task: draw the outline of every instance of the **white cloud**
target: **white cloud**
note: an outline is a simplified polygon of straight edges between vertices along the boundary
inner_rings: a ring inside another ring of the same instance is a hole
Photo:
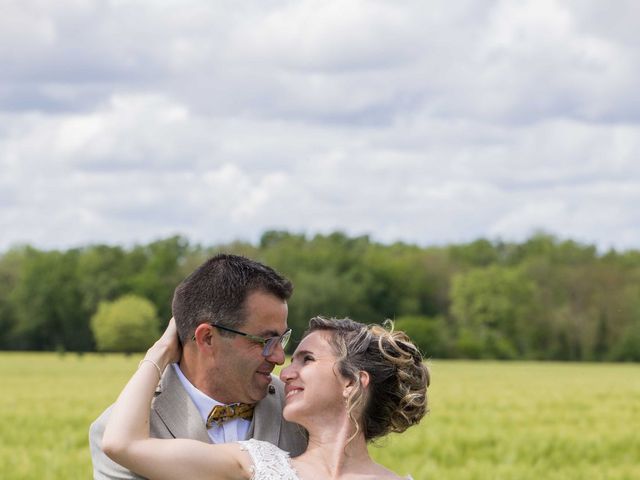
[[[275,65],[288,70],[316,71],[324,73],[393,68],[416,58],[420,51],[406,47],[417,40],[418,34],[414,27],[411,11],[394,2],[354,0],[346,2],[334,0],[330,1],[308,0],[288,4],[283,8],[269,12],[257,23],[244,21],[232,37],[234,53],[268,66]]]
[[[640,79],[639,35],[632,20],[639,7],[631,1],[603,10],[599,2],[511,1],[456,2],[382,1],[211,2],[205,1],[113,2],[71,1],[9,2],[0,19],[0,60],[4,74],[0,96],[0,250],[20,241],[47,247],[61,247],[99,241],[132,243],[180,232],[204,244],[240,238],[254,240],[268,227],[313,233],[339,229],[388,241],[403,239],[424,244],[471,240],[483,235],[520,239],[540,228],[603,246],[636,247],[640,244],[640,220],[636,211],[640,179],[640,101],[635,91]]]

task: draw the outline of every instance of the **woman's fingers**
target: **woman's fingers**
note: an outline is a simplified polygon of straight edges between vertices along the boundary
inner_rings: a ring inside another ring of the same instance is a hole
[[[180,359],[181,349],[180,341],[179,341],[175,319],[172,316],[165,330],[157,343],[161,344],[166,351],[170,359],[170,363],[178,361]]]

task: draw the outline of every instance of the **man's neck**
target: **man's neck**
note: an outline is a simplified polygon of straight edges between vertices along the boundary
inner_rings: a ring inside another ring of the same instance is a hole
[[[180,370],[184,376],[193,386],[206,395],[216,400],[215,392],[212,391],[210,384],[210,380],[207,380],[209,376],[205,374],[205,370],[198,360],[198,358],[185,353],[184,351],[178,364]]]

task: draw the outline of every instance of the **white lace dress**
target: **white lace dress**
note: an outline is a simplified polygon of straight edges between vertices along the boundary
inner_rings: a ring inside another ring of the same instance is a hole
[[[251,480],[300,480],[296,472],[291,465],[289,454],[272,444],[268,442],[252,439],[244,441],[240,441],[241,448],[249,453],[253,462]],[[412,480],[412,476],[407,476],[406,480]]]
[[[251,439],[244,441],[240,441],[241,448],[249,453],[253,462],[251,480],[300,480],[292,466],[291,467],[289,453],[268,442]]]

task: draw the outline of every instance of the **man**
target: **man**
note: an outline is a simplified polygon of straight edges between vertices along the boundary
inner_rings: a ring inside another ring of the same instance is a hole
[[[276,365],[283,365],[285,358],[284,348],[291,332],[287,327],[288,301],[293,288],[290,282],[267,266],[240,256],[221,254],[207,260],[175,289],[172,308],[182,346],[181,361],[165,370],[151,408],[150,433],[155,438],[188,438],[217,443],[229,442],[251,438],[268,441],[296,456],[306,449],[306,437],[302,428],[281,418],[284,394],[282,381],[270,374]],[[136,479],[141,478],[110,460],[101,450],[101,440],[111,406],[90,427],[90,442],[95,480]]]

